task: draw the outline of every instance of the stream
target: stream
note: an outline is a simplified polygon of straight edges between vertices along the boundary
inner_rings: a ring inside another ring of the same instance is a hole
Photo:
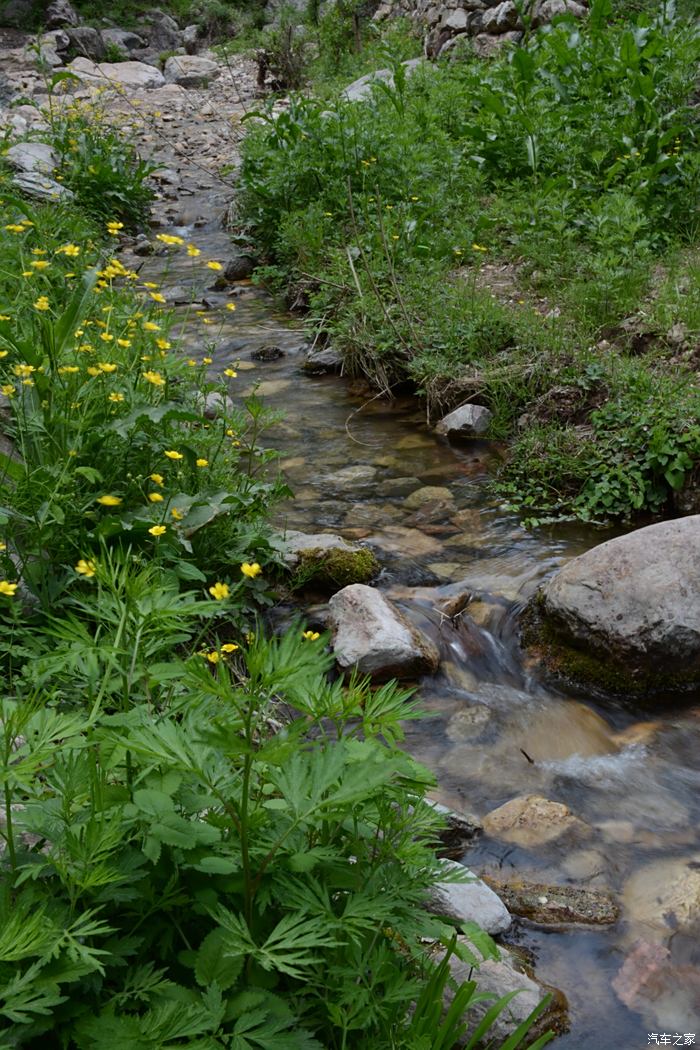
[[[280,467],[296,496],[277,510],[276,524],[308,532],[333,531],[371,545],[384,567],[377,585],[440,644],[443,658],[439,673],[418,683],[426,717],[407,726],[405,746],[434,772],[438,785],[435,797],[455,810],[481,816],[516,796],[535,794],[566,804],[587,825],[573,843],[516,846],[482,834],[463,858],[476,873],[611,890],[621,905],[621,918],[612,926],[547,927],[516,919],[505,940],[527,950],[540,980],[563,990],[570,1004],[571,1031],[554,1042],[562,1050],[648,1046],[648,1033],[700,1033],[700,944],[659,899],[692,858],[686,894],[700,896],[699,769],[700,697],[661,701],[653,708],[607,703],[556,689],[524,661],[518,645],[518,615],[541,581],[566,561],[613,534],[571,525],[529,532],[489,494],[488,482],[502,452],[483,441],[453,447],[430,432],[418,399],[374,400],[364,385],[333,376],[308,377],[300,369],[308,345],[302,326],[261,290],[245,282],[223,292],[203,291],[213,275],[193,265],[182,253],[138,260],[144,278],[162,280],[164,292],[187,285],[215,323],[206,329],[194,309],[183,307],[175,323],[186,352],[212,355],[214,373],[235,366],[231,395],[240,398],[255,390],[285,418],[266,434],[264,443],[281,451]],[[227,195],[212,186],[208,195],[181,199],[177,224],[161,222],[160,227],[194,242],[208,258],[226,260],[232,249],[219,217]],[[435,601],[466,592],[472,596],[465,616],[449,620],[435,610]],[[251,356],[263,346],[276,346],[283,353],[276,360],[258,361]],[[664,962],[649,985],[644,964],[650,953]],[[440,491],[418,507],[410,494],[428,485]],[[232,297],[236,312],[223,309]]]

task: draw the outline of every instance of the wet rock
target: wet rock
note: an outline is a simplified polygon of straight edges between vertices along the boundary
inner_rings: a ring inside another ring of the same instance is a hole
[[[483,733],[491,718],[491,710],[484,705],[476,704],[465,707],[454,714],[450,719],[446,728],[446,735],[452,742],[460,742],[478,737]]]
[[[88,26],[78,26],[67,31],[70,47],[75,52],[88,58],[98,62],[106,57],[106,47],[100,32],[92,27]]]
[[[129,89],[149,89],[161,87],[165,85],[164,77],[157,68],[138,61],[128,61],[116,63],[105,63],[97,64],[85,57],[78,57],[71,62],[67,68],[85,82]]]
[[[120,49],[125,55],[129,55],[133,51],[145,47],[145,40],[141,36],[134,32],[127,30],[112,27],[100,30],[104,45],[111,45]]]
[[[205,87],[220,76],[220,69],[216,62],[201,56],[187,55],[176,55],[167,59],[164,68],[164,76],[167,83],[175,84],[188,89]]]
[[[359,583],[366,583],[378,574],[380,566],[374,555],[367,549],[356,544],[348,542],[341,537],[330,533],[311,534],[290,530],[272,542],[280,551],[287,567],[295,573],[299,582],[311,582],[336,589]]]
[[[267,362],[279,360],[285,356],[285,351],[278,346],[270,344],[266,344],[251,352],[251,359],[256,361]]]
[[[369,674],[378,681],[393,678],[411,678],[436,671],[439,663],[439,652],[431,640],[424,636],[404,617],[402,613],[376,590],[359,583],[344,588],[332,597],[329,603],[335,632],[333,646],[338,665],[343,669],[357,668],[358,672]]]
[[[659,860],[646,865],[631,876],[624,886],[622,898],[625,918],[634,926],[643,925],[646,929],[646,937],[650,940],[665,940],[678,931],[700,931],[700,853],[690,856]]]
[[[569,561],[541,590],[532,613],[542,618],[545,633],[536,625],[530,640],[536,645],[544,640],[542,655],[551,668],[577,680],[593,680],[609,692],[648,692],[661,687],[679,687],[700,681],[700,514],[655,524],[608,541]]]
[[[67,27],[78,26],[80,19],[78,13],[67,0],[53,0],[47,7],[44,21],[47,29],[55,29]]]
[[[223,280],[227,283],[232,283],[250,278],[256,266],[256,259],[252,256],[242,253],[232,257],[226,262],[223,276]]]
[[[461,857],[474,838],[482,832],[482,825],[476,816],[453,810],[439,802],[429,799],[424,800],[444,819],[446,826],[437,833],[442,846],[438,851],[439,855],[457,859]]]
[[[561,761],[576,755],[586,758],[616,753],[619,749],[610,726],[603,718],[585,704],[570,700],[564,704],[550,705],[528,717],[521,732],[517,734],[517,745],[535,762]]]
[[[594,890],[568,885],[553,885],[542,883],[530,883],[517,879],[502,880],[494,877],[484,876],[484,880],[498,895],[511,913],[543,925],[581,924],[592,925],[609,925],[617,921],[620,908],[610,893],[602,890]]]
[[[410,494],[404,501],[405,508],[411,510],[415,510],[421,507],[425,504],[437,501],[447,502],[452,501],[454,497],[448,488],[439,486],[423,486]]]
[[[475,973],[470,963],[452,956],[449,961],[450,972],[458,986],[473,978],[477,981],[479,994],[486,996],[483,1000],[471,1003],[464,1020],[469,1022],[468,1036],[473,1032],[496,1001],[505,995],[517,991],[504,1010],[499,1013],[487,1034],[494,1045],[499,1045],[509,1038],[539,1004],[546,994],[551,994],[552,998],[546,1009],[538,1018],[528,1035],[528,1039],[535,1039],[550,1029],[559,1035],[568,1029],[568,1004],[562,992],[538,982],[516,953],[505,948],[500,948],[500,961],[489,960],[482,962]],[[445,991],[445,1005],[449,1007],[454,996],[453,988],[449,987]],[[473,952],[468,940],[464,939],[465,946]],[[441,959],[445,953],[439,953],[435,959]]]
[[[395,553],[409,558],[412,556],[419,557],[437,554],[441,551],[441,543],[433,537],[427,535],[420,530],[403,526],[396,525],[386,527],[374,535],[372,541],[373,545],[388,553]]]
[[[466,404],[450,413],[437,423],[435,429],[437,433],[450,439],[482,436],[488,431],[493,414],[485,407],[474,404]]]
[[[567,806],[537,795],[529,795],[513,799],[487,814],[483,822],[485,832],[491,836],[527,848],[539,847],[561,839],[564,835],[581,837],[590,834],[591,828],[574,815]]]
[[[342,371],[343,361],[342,355],[331,347],[325,347],[325,348],[309,351],[302,365],[303,370],[311,375],[324,374],[331,372],[338,372]]]
[[[50,145],[39,142],[20,142],[10,147],[5,155],[5,159],[14,170],[27,173],[51,174],[58,164],[58,156]]]
[[[437,883],[431,888],[426,906],[434,914],[450,919],[458,923],[475,922],[484,930],[494,936],[508,930],[511,924],[511,918],[508,910],[499,896],[472,872],[461,864],[448,860],[443,860],[442,865],[448,879]],[[449,876],[468,877],[470,881],[450,881]]]
[[[697,967],[680,965],[672,960],[669,949],[656,943],[638,940],[611,983],[618,997],[627,1008],[642,1015],[648,1025],[669,1032],[690,1031],[697,1023],[697,1004],[700,1000],[700,971]]]
[[[376,468],[368,464],[358,464],[343,468],[335,472],[331,475],[329,480],[337,487],[344,488],[350,488],[367,484],[371,482],[375,479],[377,472]]]

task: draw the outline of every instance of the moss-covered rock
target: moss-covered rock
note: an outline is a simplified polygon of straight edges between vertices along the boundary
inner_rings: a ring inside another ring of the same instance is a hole
[[[330,533],[322,533],[311,535],[291,530],[278,539],[276,545],[283,555],[285,564],[292,574],[292,584],[298,588],[310,584],[332,592],[354,583],[367,583],[378,574],[380,566],[374,554],[367,548],[348,542],[341,537]]]

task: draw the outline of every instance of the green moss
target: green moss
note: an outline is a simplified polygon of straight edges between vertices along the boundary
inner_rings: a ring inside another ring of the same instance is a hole
[[[371,551],[363,548],[346,552],[340,549],[328,550],[316,548],[299,552],[299,565],[294,574],[294,587],[300,587],[310,583],[330,588],[337,589],[356,583],[366,583],[376,576],[380,568],[379,563]]]
[[[621,661],[589,651],[584,651],[572,643],[571,639],[544,616],[542,595],[538,594],[521,616],[521,642],[524,649],[553,676],[569,685],[586,688],[607,696],[641,698],[664,692],[680,692],[696,686],[700,681],[700,667],[670,672],[651,666],[638,665],[632,670]]]

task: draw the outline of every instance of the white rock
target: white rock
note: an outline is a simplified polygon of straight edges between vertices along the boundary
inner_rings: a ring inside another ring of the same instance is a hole
[[[57,166],[58,158],[52,147],[46,143],[36,142],[20,142],[10,147],[6,154],[6,159],[14,170],[27,173],[33,173],[50,174]]]
[[[25,194],[35,199],[51,201],[62,200],[68,201],[73,199],[74,195],[72,191],[47,175],[37,172],[21,172],[13,177],[12,183]]]
[[[370,674],[377,679],[410,678],[436,671],[439,661],[439,653],[435,645],[408,622],[395,606],[385,599],[377,590],[362,584],[353,584],[342,589],[331,598],[329,604],[334,632],[333,647],[338,665],[343,669],[357,668],[361,673]]]
[[[393,88],[394,82],[393,72],[389,69],[379,69],[363,76],[349,85],[342,93],[345,99],[353,102],[365,100],[372,97],[374,85],[379,82],[386,83]],[[425,64],[422,59],[412,59],[403,63],[407,74],[410,75],[419,67]]]
[[[144,63],[133,61],[128,61],[116,63],[95,63],[86,57],[78,57],[71,62],[67,68],[85,82],[101,85],[109,84],[114,87],[121,87],[129,89],[145,89],[158,88],[165,85],[165,79],[158,69]]]
[[[273,543],[282,552],[285,563],[288,567],[293,568],[298,564],[304,552],[322,552],[339,551],[343,553],[354,553],[362,549],[356,544],[352,544],[336,534],[328,533],[308,534],[294,530],[288,530]]]
[[[189,88],[205,87],[213,80],[219,77],[221,71],[217,63],[202,56],[190,55],[183,55],[169,57],[165,63],[164,74],[166,82],[176,84],[182,87]]]
[[[498,895],[469,870],[457,862],[446,860],[441,862],[446,874],[455,873],[469,877],[469,882],[459,882],[447,881],[436,883],[431,889],[427,908],[432,912],[458,922],[474,922],[491,935],[496,935],[504,932],[511,926],[511,917],[507,909]]]

